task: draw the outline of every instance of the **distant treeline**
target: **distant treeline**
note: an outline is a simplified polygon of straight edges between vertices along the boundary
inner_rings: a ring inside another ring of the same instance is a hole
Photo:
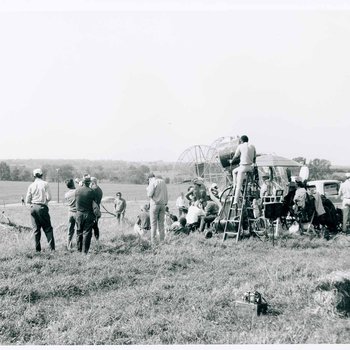
[[[44,173],[44,177],[47,181],[56,182],[57,180],[62,181],[69,178],[79,178],[86,173],[96,177],[101,181],[130,184],[142,184],[146,183],[147,174],[151,171],[163,177],[167,183],[180,182],[184,179],[179,178],[174,169],[174,163],[161,161],[151,162],[134,162],[110,160],[66,160],[43,160],[31,159],[25,160],[14,159],[0,161],[0,180],[7,181],[32,181],[32,170],[36,168],[41,168]],[[315,159],[311,160],[307,163],[304,157],[292,158],[301,164],[305,164],[309,167],[310,173],[309,179],[312,180],[333,178],[332,179],[343,180],[345,172],[350,172],[350,166],[346,167],[332,166],[330,161],[323,159]]]
[[[173,168],[173,164],[160,161],[147,163],[143,164],[135,162],[119,161],[102,161],[80,160],[8,160],[0,162],[0,180],[9,181],[29,181],[33,180],[32,173],[33,168],[42,168],[45,180],[53,182],[60,181],[70,178],[81,178],[83,174],[88,173],[92,176],[96,177],[101,181],[108,181],[118,183],[143,184],[146,182],[147,174],[152,171],[162,175],[166,182],[170,183],[171,172]],[[163,176],[167,174],[170,176]]]

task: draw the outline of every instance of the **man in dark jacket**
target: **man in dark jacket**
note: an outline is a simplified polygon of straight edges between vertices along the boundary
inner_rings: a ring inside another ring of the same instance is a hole
[[[77,214],[76,218],[77,232],[77,248],[79,252],[83,252],[87,254],[89,250],[91,241],[93,224],[94,226],[95,216],[93,210],[93,201],[96,201],[96,195],[94,191],[89,187],[91,182],[90,175],[86,174],[83,178],[83,186],[78,188],[76,191],[76,204]]]
[[[99,208],[100,208],[101,201],[103,196],[103,192],[101,188],[98,186],[96,177],[91,177],[91,183],[90,187],[92,188],[95,193],[96,198],[96,202]],[[96,239],[97,240],[99,240],[99,236],[100,230],[99,232],[98,222],[99,218],[96,217],[94,223],[93,228],[93,232]]]

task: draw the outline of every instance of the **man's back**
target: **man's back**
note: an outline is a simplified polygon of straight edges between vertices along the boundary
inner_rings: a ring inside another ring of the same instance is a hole
[[[168,202],[168,196],[167,187],[164,180],[162,179],[156,178],[151,182],[147,188],[147,193],[149,197],[150,197],[154,204],[161,204],[166,205]]]
[[[92,203],[95,199],[96,202],[96,198],[95,193],[90,187],[85,186],[78,188],[76,191],[76,205],[77,211],[86,212],[93,212]]]
[[[240,165],[250,165],[254,163],[255,162],[256,152],[255,148],[254,146],[249,144],[246,141],[238,146],[237,151],[239,151],[240,157]]]
[[[69,210],[73,212],[76,212],[76,193],[75,195],[76,189],[71,189],[65,193],[65,199],[67,203],[69,206]]]
[[[26,200],[27,204],[47,204],[51,199],[51,194],[49,186],[47,182],[39,178],[36,178],[34,182],[29,186],[27,193]]]

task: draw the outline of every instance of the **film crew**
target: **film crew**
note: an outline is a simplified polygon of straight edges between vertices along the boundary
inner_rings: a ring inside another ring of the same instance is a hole
[[[158,228],[159,241],[164,241],[165,235],[165,223],[164,225],[165,217],[165,208],[168,202],[168,194],[167,187],[165,181],[161,178],[156,178],[154,174],[150,173],[148,177],[149,184],[146,190],[148,196],[150,200],[150,210],[151,232],[151,241],[152,245],[157,243],[157,230]]]
[[[90,186],[91,188],[95,193],[95,198],[96,203],[100,209],[101,201],[103,196],[103,192],[101,188],[98,186],[96,177],[91,177],[91,182]],[[100,232],[98,224],[99,219],[97,216],[94,221],[93,230],[94,238],[95,236],[96,240],[99,240]]]
[[[68,224],[67,245],[67,249],[71,251],[72,245],[72,241],[74,234],[76,226],[76,199],[75,194],[76,190],[74,181],[73,179],[64,180],[66,185],[69,190],[66,192],[64,196],[65,200],[69,207],[68,214]]]
[[[121,192],[117,192],[116,194],[116,198],[114,202],[114,206],[117,220],[118,226],[119,226],[123,223],[125,215],[126,207],[127,206],[126,201],[123,197],[122,199],[122,194]]]
[[[31,219],[34,233],[35,243],[35,248],[37,252],[41,252],[41,229],[43,229],[51,250],[55,250],[55,242],[54,237],[53,230],[49,213],[48,203],[52,198],[50,188],[48,183],[42,179],[43,173],[41,169],[33,170],[34,181],[28,188],[26,196],[26,202],[30,207]]]
[[[83,182],[83,186],[76,189],[76,204],[77,214],[76,218],[77,230],[77,250],[86,254],[88,253],[90,246],[92,234],[92,230],[94,223],[95,219],[95,215],[93,209],[93,202],[96,201],[96,195],[94,191],[90,188],[91,178],[89,174],[85,174],[82,181]]]
[[[342,183],[341,183],[339,191],[339,195],[342,199],[342,210],[343,216],[342,231],[345,235],[347,232],[347,225],[349,217],[350,205],[350,174],[349,172],[345,174],[346,178],[346,180]]]
[[[253,172],[253,164],[255,164],[256,158],[256,151],[255,146],[248,143],[249,139],[247,135],[242,135],[239,140],[239,144],[235,152],[232,162],[234,162],[234,159],[240,159],[239,166],[232,171],[233,181],[233,188],[235,188],[233,204],[237,204],[243,182],[244,177],[247,172]]]

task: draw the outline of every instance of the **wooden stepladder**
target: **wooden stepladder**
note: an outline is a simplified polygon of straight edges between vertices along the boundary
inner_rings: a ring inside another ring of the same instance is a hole
[[[254,182],[253,176],[253,172],[247,172],[246,177],[241,190],[241,194],[239,197],[238,203],[234,204],[233,202],[234,198],[235,189],[232,185],[225,199],[224,206],[224,213],[223,218],[225,221],[223,240],[224,241],[228,238],[236,238],[237,243],[243,231],[243,220],[247,215],[247,211],[252,210],[251,203],[249,199],[251,190],[251,186]]]

